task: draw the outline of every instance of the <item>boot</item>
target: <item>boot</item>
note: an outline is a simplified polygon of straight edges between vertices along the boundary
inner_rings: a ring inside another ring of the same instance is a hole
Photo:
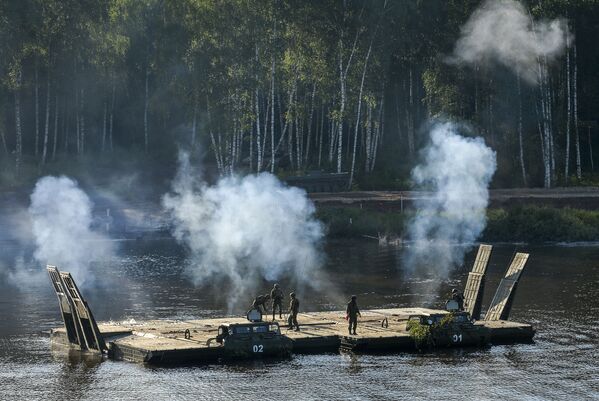
[[[356,330],[355,332],[354,330],[353,335],[357,335]]]

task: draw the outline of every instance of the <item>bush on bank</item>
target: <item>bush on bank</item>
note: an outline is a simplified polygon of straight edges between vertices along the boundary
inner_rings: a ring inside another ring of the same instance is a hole
[[[510,209],[488,209],[487,214],[487,227],[481,240],[496,242],[523,242],[532,243],[555,242],[599,241],[599,211],[595,211],[567,208],[562,209],[538,206],[523,206]],[[375,236],[379,234],[392,233],[400,236],[404,235],[405,226],[412,214],[411,212],[381,211],[348,207],[336,207],[332,208],[324,207],[317,210],[317,217],[327,226],[327,232],[330,237],[346,237]]]

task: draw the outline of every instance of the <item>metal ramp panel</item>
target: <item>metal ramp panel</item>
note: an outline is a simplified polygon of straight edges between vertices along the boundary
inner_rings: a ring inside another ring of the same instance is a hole
[[[92,350],[100,353],[107,350],[107,347],[91,311],[83,298],[70,273],[59,271],[55,266],[46,266],[59,299],[61,311],[66,310],[65,306],[68,306],[69,314],[62,313],[69,340],[72,344],[79,345],[82,350]]]
[[[501,281],[485,317],[485,320],[495,321],[498,320],[507,320],[509,316],[514,295],[516,291],[518,281],[529,257],[529,254],[525,253],[516,253],[516,254],[504,277]]]
[[[61,278],[60,273],[55,266],[47,265],[47,270],[54,289],[59,301],[60,309],[68,340],[72,344],[81,346],[81,341],[82,333],[74,310],[67,294],[67,291]]]
[[[480,317],[482,299],[484,291],[485,279],[485,275],[492,249],[492,245],[481,244],[474,262],[473,267],[468,277],[464,292],[464,303],[465,311],[470,313],[471,317],[478,320]]]

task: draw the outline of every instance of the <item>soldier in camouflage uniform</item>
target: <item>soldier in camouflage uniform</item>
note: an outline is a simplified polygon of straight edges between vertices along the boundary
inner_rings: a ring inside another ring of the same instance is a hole
[[[273,288],[270,293],[270,297],[272,300],[272,319],[274,322],[275,318],[275,316],[277,305],[279,309],[279,319],[282,319],[282,304],[283,298],[284,296],[282,291],[279,287],[278,284],[274,284]]]
[[[452,300],[456,301],[458,305],[458,310],[460,311],[464,311],[464,296],[458,290],[454,288],[452,291]]]
[[[357,299],[356,295],[352,295],[351,300],[348,302],[346,310],[346,319],[348,320],[349,324],[348,330],[350,335],[352,335],[352,329],[353,331],[353,335],[357,335],[356,330],[357,326],[358,316],[362,317],[357,304]]]
[[[255,298],[252,304],[252,309],[256,309],[259,311],[263,314],[267,313],[267,303],[270,298],[270,297],[270,294],[260,295]]]
[[[299,311],[299,301],[296,297],[296,295],[294,292],[290,293],[290,297],[289,314],[288,321],[289,329],[292,329],[295,325],[295,331],[299,331],[300,330],[299,325],[297,319],[297,315]]]

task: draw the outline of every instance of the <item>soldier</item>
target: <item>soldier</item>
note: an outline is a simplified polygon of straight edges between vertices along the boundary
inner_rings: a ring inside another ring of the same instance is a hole
[[[267,303],[270,298],[270,294],[266,294],[264,295],[260,295],[255,298],[252,304],[252,308],[257,310],[264,314],[267,313]]]
[[[278,284],[274,284],[273,288],[270,293],[270,297],[272,300],[272,319],[274,322],[275,318],[275,316],[277,305],[279,309],[279,319],[282,319],[282,309],[283,293],[281,289],[279,288]]]
[[[464,309],[464,298],[462,294],[456,289],[454,288],[452,291],[452,300],[456,301],[458,305],[458,309],[459,311],[463,311]]]
[[[356,331],[357,325],[357,320],[358,316],[362,317],[361,316],[356,300],[357,299],[356,295],[352,295],[351,300],[348,302],[346,312],[346,319],[348,320],[349,324],[348,330],[350,335],[352,335],[352,329],[353,331],[353,335],[357,335]]]
[[[299,309],[299,301],[296,297],[296,293],[292,292],[290,294],[290,299],[289,312],[288,323],[289,329],[292,329],[295,325],[295,331],[300,331],[299,325],[297,320],[297,316]]]

